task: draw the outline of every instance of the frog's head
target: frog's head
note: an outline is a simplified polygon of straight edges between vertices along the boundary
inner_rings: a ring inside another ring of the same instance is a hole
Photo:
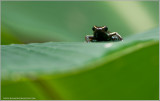
[[[103,33],[108,31],[108,27],[106,26],[101,27],[93,26],[92,29],[94,32]]]
[[[97,38],[102,38],[106,36],[107,35],[106,32],[108,31],[108,27],[106,26],[101,27],[93,26],[92,30],[94,31],[94,37]]]

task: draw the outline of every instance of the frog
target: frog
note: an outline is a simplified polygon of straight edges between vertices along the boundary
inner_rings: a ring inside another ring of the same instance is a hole
[[[85,38],[86,42],[101,42],[116,41],[121,41],[124,39],[117,33],[119,32],[111,32],[109,31],[107,26],[96,26],[96,25],[92,27],[93,33],[93,35],[86,35]]]

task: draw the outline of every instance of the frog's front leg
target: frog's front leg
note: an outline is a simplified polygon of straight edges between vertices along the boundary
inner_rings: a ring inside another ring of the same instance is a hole
[[[119,41],[123,40],[121,36],[116,32],[113,32],[109,34],[109,36],[111,39],[112,40],[121,40]]]
[[[94,38],[93,35],[86,35],[85,39],[87,43],[88,42],[93,42]]]

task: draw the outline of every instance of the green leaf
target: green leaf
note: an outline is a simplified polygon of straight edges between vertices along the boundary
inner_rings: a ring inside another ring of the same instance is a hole
[[[86,100],[158,100],[159,84],[158,77],[158,67],[159,69],[158,60],[159,48],[158,37],[159,39],[158,28],[153,30],[142,34],[133,35],[124,39],[124,41],[118,42],[91,43],[79,42],[72,43],[68,42],[50,42],[42,43],[22,44],[2,45],[2,100],[5,97],[17,97],[17,95],[20,97],[31,97],[32,93],[36,99],[51,99]],[[24,91],[23,90],[23,84],[26,87]],[[13,87],[9,87],[14,84],[16,85]],[[15,91],[17,93],[11,93]]]

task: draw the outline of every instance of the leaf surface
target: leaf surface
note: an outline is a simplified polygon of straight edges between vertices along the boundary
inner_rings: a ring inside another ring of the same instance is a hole
[[[30,90],[34,85],[35,92],[39,91],[36,97],[43,95],[41,99],[74,99],[78,100],[80,99],[97,100],[101,99],[106,100],[113,99],[111,100],[143,99],[143,100],[148,99],[152,100],[154,99],[158,99],[158,49],[159,45],[158,40],[158,29],[153,30],[142,34],[133,35],[124,39],[124,41],[118,42],[91,43],[79,42],[50,42],[42,43],[22,44],[2,45],[2,89],[3,97],[7,95],[4,91],[11,85],[16,82],[18,85],[20,81],[25,83],[29,82],[32,86],[28,86]],[[20,90],[16,93],[23,96]],[[20,89],[18,86],[16,89]],[[26,92],[26,94],[30,91]]]

